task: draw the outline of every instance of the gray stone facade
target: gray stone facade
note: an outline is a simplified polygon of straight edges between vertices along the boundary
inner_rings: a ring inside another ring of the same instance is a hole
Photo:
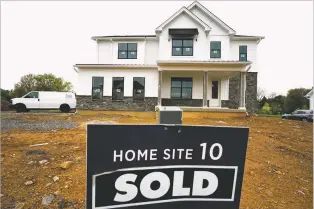
[[[247,112],[250,113],[256,113],[258,109],[257,92],[257,72],[249,72],[248,74],[247,72],[246,85],[246,98],[245,96]]]
[[[256,112],[258,107],[257,98],[257,72],[248,72],[246,76],[246,99],[245,97],[246,103],[246,108],[248,113],[254,113]],[[234,77],[229,80],[229,100],[222,100],[221,102],[221,106],[230,108],[235,109],[239,108],[240,90],[240,73],[239,75]]]
[[[112,97],[104,97],[100,100],[93,100],[92,101],[91,96],[86,96],[78,95],[76,96],[77,100],[77,108],[79,109],[100,110],[118,110],[139,111],[155,111],[155,107],[157,104],[157,97],[146,97],[144,101],[137,100],[133,100],[133,98],[131,97],[124,97],[124,99],[119,101],[115,101],[110,98]]]

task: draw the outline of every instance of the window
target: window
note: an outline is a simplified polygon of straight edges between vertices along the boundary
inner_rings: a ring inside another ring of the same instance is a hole
[[[173,39],[172,42],[172,56],[193,56],[193,39]]]
[[[137,59],[137,43],[119,43],[118,46],[118,59]]]
[[[145,77],[134,77],[133,80],[133,99],[138,100],[144,100],[145,94]]]
[[[113,77],[112,90],[112,100],[123,100],[124,98],[124,78],[122,77]]]
[[[247,61],[247,46],[239,46],[239,61]]]
[[[192,78],[171,78],[171,98],[176,99],[192,99]]]
[[[39,93],[37,92],[32,92],[28,93],[28,94],[23,97],[25,98],[38,98]]]
[[[218,99],[218,81],[212,81],[212,99]]]
[[[221,42],[219,41],[211,41],[210,44],[210,58],[221,58]]]
[[[102,77],[92,77],[92,99],[102,99],[103,93],[103,88],[104,78]]]

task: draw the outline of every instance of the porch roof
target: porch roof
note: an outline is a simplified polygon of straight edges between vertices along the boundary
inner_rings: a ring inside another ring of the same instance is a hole
[[[248,61],[228,60],[159,60],[158,59],[157,64],[160,70],[191,70],[212,71],[223,71],[221,70],[234,71],[243,72],[249,70],[252,63],[252,62]]]

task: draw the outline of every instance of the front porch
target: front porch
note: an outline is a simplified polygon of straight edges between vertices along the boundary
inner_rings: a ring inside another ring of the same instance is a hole
[[[184,111],[189,112],[215,112],[219,113],[223,112],[228,113],[246,113],[246,109],[233,109],[226,107],[200,107],[182,106],[177,106]],[[156,107],[155,111],[159,111],[160,109],[170,107],[168,106],[156,106]]]
[[[167,61],[167,63],[159,62],[159,66],[158,70],[159,74],[158,89],[158,103],[154,110],[158,110],[167,106],[177,106],[185,111],[194,112],[217,112],[240,113],[246,113],[246,103],[245,99],[246,95],[246,75],[250,62],[200,62],[196,63],[192,61],[182,63],[182,61],[178,62],[171,62]],[[233,77],[238,77],[238,85],[230,86],[229,81]]]

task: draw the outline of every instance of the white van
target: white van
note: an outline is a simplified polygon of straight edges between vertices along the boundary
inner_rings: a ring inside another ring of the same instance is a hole
[[[16,98],[12,99],[12,104],[14,108],[15,108],[17,112],[26,112],[33,109],[58,109],[62,112],[69,112],[72,110],[76,110],[76,101],[75,94],[71,92],[63,92],[43,91],[32,91],[20,98]]]

